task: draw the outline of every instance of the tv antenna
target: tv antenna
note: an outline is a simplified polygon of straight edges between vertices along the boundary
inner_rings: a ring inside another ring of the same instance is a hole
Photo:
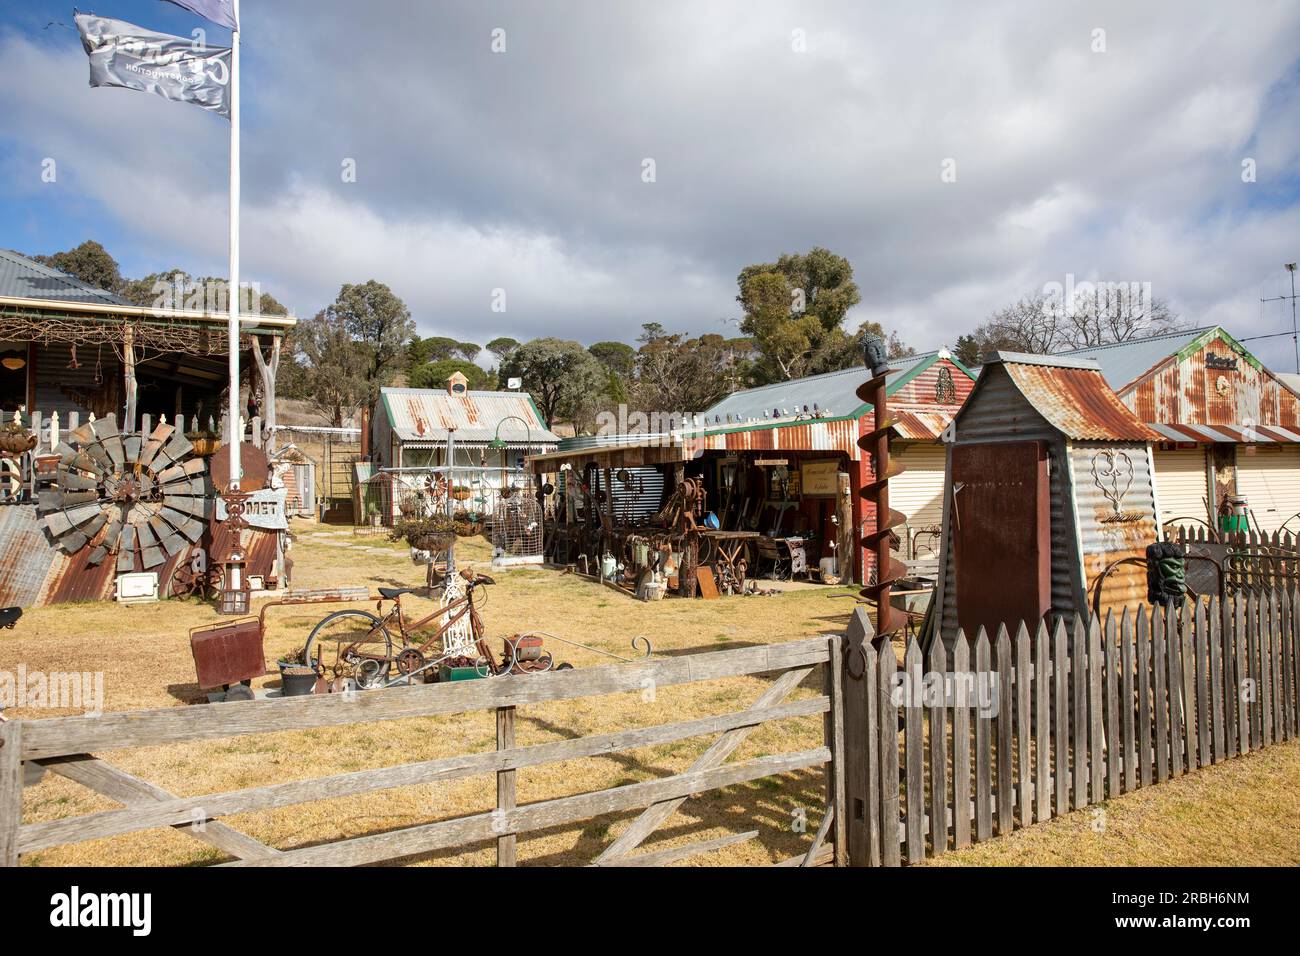
[[[1261,303],[1272,301],[1281,301],[1290,300],[1292,308],[1293,327],[1292,334],[1296,366],[1296,372],[1300,375],[1300,330],[1297,325],[1296,298],[1295,281],[1297,266],[1296,262],[1284,264],[1284,268],[1290,273],[1291,291],[1290,295],[1284,295],[1268,298],[1261,298]]]

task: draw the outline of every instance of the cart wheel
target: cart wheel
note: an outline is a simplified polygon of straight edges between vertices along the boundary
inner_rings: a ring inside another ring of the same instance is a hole
[[[242,701],[251,701],[255,699],[255,695],[251,687],[243,683],[238,683],[230,686],[226,692],[225,702]]]
[[[562,662],[554,667],[554,670],[558,671],[567,670],[573,670],[573,665],[567,662]]]

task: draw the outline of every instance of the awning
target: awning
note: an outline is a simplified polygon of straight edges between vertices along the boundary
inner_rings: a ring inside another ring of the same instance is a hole
[[[1149,427],[1156,431],[1165,440],[1179,442],[1251,444],[1256,443],[1300,443],[1300,432],[1274,425],[1260,425],[1248,426],[1244,424],[1224,425],[1204,425],[1151,423]]]

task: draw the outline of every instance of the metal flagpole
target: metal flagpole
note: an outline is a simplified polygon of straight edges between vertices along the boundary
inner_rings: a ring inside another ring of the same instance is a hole
[[[235,28],[232,32],[230,120],[231,124],[230,151],[230,187],[229,210],[230,215],[228,303],[229,393],[228,430],[227,440],[230,446],[229,467],[229,488],[237,491],[242,471],[240,457],[240,443],[242,435],[239,411],[239,351],[240,329],[239,304],[239,218],[240,196],[240,32]],[[234,19],[239,24],[239,0],[233,0]]]

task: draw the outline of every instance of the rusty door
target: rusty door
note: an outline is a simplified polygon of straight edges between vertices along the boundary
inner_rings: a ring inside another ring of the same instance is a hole
[[[993,638],[998,625],[1005,622],[1012,629],[1023,619],[1031,629],[1050,610],[1051,594],[1049,491],[1047,445],[1039,441],[954,446],[952,455],[953,507],[951,525],[954,550],[958,623],[972,638],[982,625]]]

